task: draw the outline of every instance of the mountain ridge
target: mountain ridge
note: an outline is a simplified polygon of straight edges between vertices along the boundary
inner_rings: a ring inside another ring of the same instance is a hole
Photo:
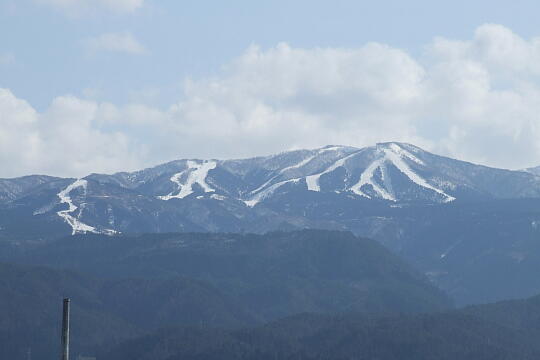
[[[263,231],[280,229],[281,224],[295,228],[311,227],[317,224],[301,215],[271,210],[271,203],[288,195],[299,203],[307,202],[306,207],[314,207],[320,198],[329,198],[337,206],[348,199],[359,203],[382,203],[388,206],[400,206],[410,204],[442,204],[457,201],[516,198],[540,198],[540,177],[530,172],[491,168],[433,154],[411,144],[394,142],[386,142],[363,148],[335,145],[309,150],[293,150],[274,155],[243,159],[222,160],[210,159],[186,159],[176,160],[138,171],[107,174],[93,174],[80,178],[62,178],[37,175],[11,179],[0,179],[0,210],[6,211],[27,209],[33,217],[47,217],[46,222],[65,229],[66,224],[72,234],[90,232],[113,234],[119,232],[207,231],[238,231],[265,216],[270,215],[272,224],[262,228]],[[0,221],[0,228],[7,227]],[[202,220],[197,211],[204,215]]]

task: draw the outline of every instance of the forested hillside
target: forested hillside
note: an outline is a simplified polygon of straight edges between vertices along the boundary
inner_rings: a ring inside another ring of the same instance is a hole
[[[294,232],[277,232],[264,235],[244,234],[152,234],[137,236],[80,235],[62,239],[54,243],[20,251],[18,256],[9,257],[24,263],[69,268],[105,278],[164,278],[172,276],[182,276],[201,280],[211,284],[225,294],[231,297],[261,321],[265,321],[306,311],[323,312],[357,311],[362,312],[417,312],[447,309],[452,304],[447,296],[430,283],[427,278],[373,240],[357,237],[347,232],[307,230]]]
[[[260,327],[235,331],[204,330],[192,328],[162,330],[151,335],[129,341],[101,354],[101,358],[108,360],[158,360],[203,359],[207,360],[260,359],[311,359],[342,360],[347,359],[376,360],[529,360],[538,359],[540,355],[540,296],[524,301],[510,301],[492,305],[484,305],[443,313],[385,317],[373,317],[356,314],[347,314],[336,316],[304,314],[291,317]]]
[[[228,298],[211,286],[200,281],[179,277],[149,280],[133,279],[106,281],[78,273],[47,268],[5,264],[0,264],[0,307],[2,311],[0,318],[0,359],[24,359],[28,349],[32,349],[35,359],[56,359],[59,348],[61,309],[62,297],[72,298],[72,349],[75,354],[88,351],[95,351],[96,346],[110,344],[166,326],[190,325],[232,328],[254,324],[254,320]]]

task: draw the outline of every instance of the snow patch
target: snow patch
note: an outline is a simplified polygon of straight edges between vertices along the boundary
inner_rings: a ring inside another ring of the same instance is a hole
[[[182,199],[193,193],[193,185],[197,184],[202,187],[204,192],[215,192],[215,189],[213,189],[206,183],[206,179],[210,170],[216,168],[217,164],[215,161],[206,161],[200,162],[189,160],[187,162],[187,169],[179,173],[173,175],[169,180],[178,185],[178,194],[173,194],[177,191],[172,192],[167,195],[162,196],[158,196],[159,199],[164,200],[169,200],[175,198]],[[187,173],[188,174],[185,182],[182,182],[182,176]]]
[[[107,206],[108,222],[109,226],[110,226],[114,227],[115,223],[115,218],[112,206],[110,205],[112,204],[108,204]]]
[[[226,197],[222,195],[214,194],[213,193],[210,197],[215,200],[223,201],[226,200]]]
[[[451,251],[463,242],[463,240],[459,240],[459,241],[449,247],[444,253],[440,255],[440,259],[442,259],[446,258]]]

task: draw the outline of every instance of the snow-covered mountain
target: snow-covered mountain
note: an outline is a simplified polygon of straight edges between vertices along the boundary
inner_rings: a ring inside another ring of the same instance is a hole
[[[13,179],[0,179],[0,231],[18,231],[22,233],[44,229],[59,233],[167,232],[172,231],[258,231],[306,227],[351,228],[342,219],[349,219],[361,209],[377,207],[391,207],[424,204],[444,204],[492,199],[540,198],[540,176],[533,172],[495,169],[435,155],[409,144],[392,142],[364,148],[341,146],[327,146],[319,149],[290,151],[270,156],[236,160],[207,160],[193,159],[179,160],[131,173],[124,172],[111,175],[92,174],[80,179],[66,179],[43,176],[30,176]]]

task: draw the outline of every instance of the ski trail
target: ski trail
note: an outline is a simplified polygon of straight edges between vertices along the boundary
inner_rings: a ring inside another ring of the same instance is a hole
[[[348,155],[338,160],[325,170],[319,173],[312,175],[308,176],[305,178],[307,186],[309,191],[315,191],[319,192],[320,190],[319,180],[321,176],[325,174],[333,171],[339,167],[343,166],[345,162],[351,157],[357,154],[359,152],[355,152]]]
[[[404,158],[412,161],[420,165],[425,165],[424,162],[396,144],[393,143],[377,150],[381,153],[381,157],[371,163],[362,173],[358,182],[349,189],[354,193],[368,198],[372,198],[360,189],[369,184],[377,194],[382,198],[392,201],[397,201],[394,195],[386,175],[387,171],[386,164],[389,163],[393,165],[413,182],[422,187],[428,189],[437,193],[444,197],[444,202],[450,202],[456,199],[447,194],[442,190],[433,186],[415,172],[405,163]],[[382,179],[385,184],[385,187],[380,186],[374,179],[376,170],[381,170]]]
[[[386,160],[385,158],[381,158],[371,163],[361,175],[359,182],[349,189],[354,193],[363,196],[367,198],[372,198],[361,190],[361,188],[366,185],[371,185],[374,191],[381,197],[387,200],[396,201],[395,197],[389,192],[385,189],[376,183],[373,178],[377,169],[381,170],[382,174],[386,174],[385,166],[384,164]]]
[[[188,159],[187,164],[188,168],[183,171],[172,176],[170,180],[178,185],[178,192],[175,196],[175,191],[163,196],[158,196],[159,199],[164,200],[168,200],[176,198],[182,199],[193,193],[193,185],[196,184],[200,185],[206,193],[211,192],[216,192],[206,182],[206,178],[210,170],[216,168],[217,164],[215,161],[207,161],[199,163]],[[181,180],[181,177],[187,172],[189,172],[188,177],[184,184]]]
[[[87,181],[83,179],[78,179],[56,195],[60,198],[60,202],[63,203],[68,204],[68,209],[59,211],[56,213],[62,218],[71,226],[72,230],[72,235],[79,233],[88,233],[86,232],[98,233],[95,228],[80,221],[79,219],[82,213],[82,208],[77,217],[73,216],[73,214],[78,208],[73,202],[70,196],[70,192],[78,188],[82,188],[86,196],[87,185]],[[80,205],[84,207],[84,204]]]
[[[267,197],[271,195],[280,187],[286,184],[291,182],[295,183],[299,181],[301,179],[297,178],[295,179],[291,179],[279,182],[274,184],[269,187],[258,193],[249,200],[243,201],[248,207],[253,207],[258,203]]]

